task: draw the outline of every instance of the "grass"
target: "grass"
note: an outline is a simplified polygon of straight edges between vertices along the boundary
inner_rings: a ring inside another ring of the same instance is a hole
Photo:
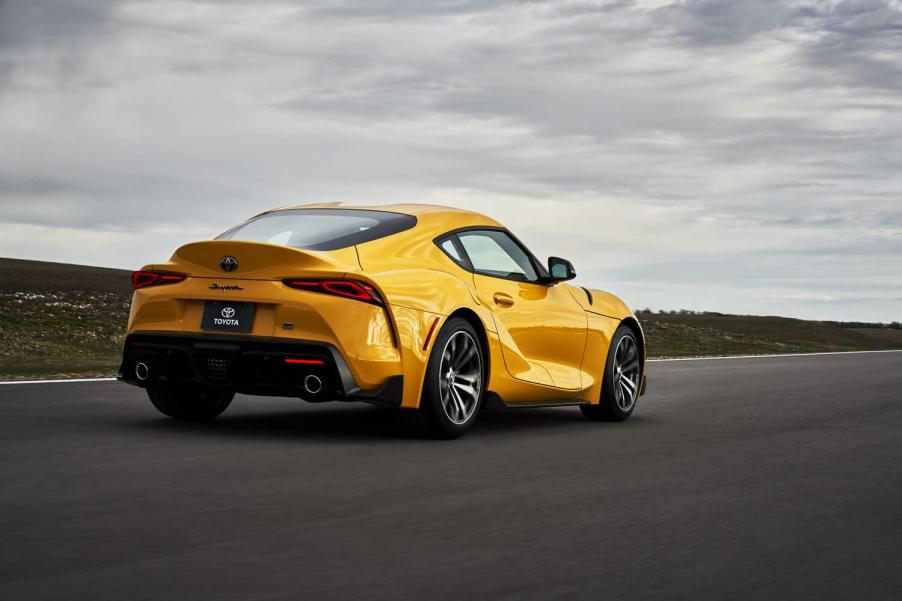
[[[638,315],[647,338],[649,354],[655,357],[680,357],[802,353],[898,349],[902,348],[902,328],[872,324],[857,324],[851,326],[830,322],[811,321],[781,317],[710,314],[654,314],[641,311]]]
[[[114,375],[117,368],[131,299],[130,275],[127,271],[20,260],[0,259],[0,379],[11,379],[109,376]]]
[[[120,270],[0,258],[0,380],[75,377],[107,377],[116,375],[131,298],[130,272]],[[902,329],[872,324],[842,324],[784,318],[709,314],[640,312],[639,317],[645,331],[650,355],[654,357],[683,357],[895,349],[902,348]]]

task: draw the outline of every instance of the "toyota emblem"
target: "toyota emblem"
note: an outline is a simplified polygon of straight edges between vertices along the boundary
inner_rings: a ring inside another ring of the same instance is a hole
[[[239,264],[237,259],[233,256],[225,256],[220,259],[219,264],[222,270],[226,272],[233,272],[237,269]]]
[[[226,319],[230,319],[234,317],[236,312],[235,308],[230,307],[226,307],[222,309],[221,313],[222,317]]]

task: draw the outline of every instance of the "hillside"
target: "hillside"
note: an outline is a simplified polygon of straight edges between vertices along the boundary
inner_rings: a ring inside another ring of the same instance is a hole
[[[116,372],[131,298],[130,271],[0,258],[0,379],[39,377],[111,376]]]
[[[0,258],[0,379],[107,376],[115,375],[131,298],[130,271]],[[860,324],[849,325],[775,317],[738,316],[715,314],[668,314],[639,313],[647,337],[650,355],[656,357],[675,357],[867,350],[902,348],[902,329]]]
[[[874,324],[857,324],[853,327],[831,322],[811,321],[780,317],[713,314],[681,314],[640,312],[638,315],[646,335],[650,356],[661,357],[723,356],[733,355],[820,352],[896,349],[902,348],[902,329]]]

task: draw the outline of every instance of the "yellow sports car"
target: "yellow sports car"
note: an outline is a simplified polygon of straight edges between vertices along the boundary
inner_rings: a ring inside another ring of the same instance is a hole
[[[578,405],[588,419],[621,421],[629,417],[645,387],[645,341],[637,318],[624,303],[610,293],[564,284],[576,276],[571,262],[553,256],[544,267],[516,237],[496,221],[475,212],[421,205],[351,208],[338,205],[307,205],[264,212],[210,240],[182,245],[166,263],[148,265],[133,274],[134,293],[119,379],[146,389],[154,406],[169,417],[210,420],[228,407],[235,393],[299,397],[308,401],[362,401],[400,408],[407,423],[423,435],[455,438],[470,428],[489,394],[509,406]]]

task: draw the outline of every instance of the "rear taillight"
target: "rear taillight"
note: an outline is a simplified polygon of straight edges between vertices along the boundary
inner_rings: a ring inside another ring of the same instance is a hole
[[[148,271],[137,271],[132,274],[132,281],[133,289],[137,290],[143,288],[160,285],[176,283],[186,280],[186,276],[181,274],[167,273]]]
[[[303,279],[287,279],[282,282],[290,288],[328,294],[356,300],[384,307],[384,303],[378,292],[369,284],[353,280]]]

